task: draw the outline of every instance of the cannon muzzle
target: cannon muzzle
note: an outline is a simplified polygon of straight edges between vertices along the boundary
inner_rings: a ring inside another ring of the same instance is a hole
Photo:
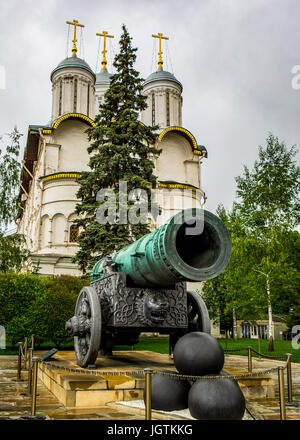
[[[173,216],[162,226],[113,254],[111,268],[116,271],[125,272],[132,286],[155,287],[171,286],[180,281],[190,281],[195,282],[209,280],[219,275],[225,268],[229,262],[231,251],[231,244],[228,231],[220,219],[215,215],[208,211],[195,208],[191,208],[182,211]],[[96,263],[92,271],[91,280],[94,281],[102,277],[106,259],[104,258]]]

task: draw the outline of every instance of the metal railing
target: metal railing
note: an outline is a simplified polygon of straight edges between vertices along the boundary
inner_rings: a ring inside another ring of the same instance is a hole
[[[290,404],[293,400],[292,389],[292,375],[291,354],[288,353],[284,356],[269,356],[257,351],[250,346],[238,349],[224,350],[225,353],[230,353],[243,351],[247,351],[248,355],[248,373],[244,374],[226,375],[222,376],[218,375],[211,375],[201,376],[180,374],[174,371],[173,373],[162,370],[153,370],[149,368],[143,370],[125,371],[109,371],[91,370],[67,367],[56,364],[50,361],[42,361],[37,357],[33,357],[35,336],[31,335],[31,347],[28,349],[28,338],[25,338],[24,345],[20,342],[18,348],[17,375],[16,381],[21,381],[22,359],[24,363],[24,369],[28,369],[28,391],[26,395],[31,395],[31,416],[35,418],[37,405],[36,406],[38,373],[39,364],[63,371],[88,375],[99,376],[109,375],[126,376],[130,376],[134,378],[145,378],[145,420],[151,420],[151,384],[152,374],[157,374],[164,375],[178,379],[192,381],[208,379],[211,380],[226,380],[230,379],[239,380],[257,377],[276,372],[278,372],[280,420],[286,420],[285,394],[284,383],[284,369],[287,373],[287,379],[288,401]],[[263,358],[273,360],[286,360],[285,364],[267,369],[253,372],[253,359],[252,352]]]
[[[292,371],[291,356],[290,352],[283,356],[271,356],[263,354],[259,351],[257,351],[250,346],[247,347],[238,349],[226,350],[225,349],[225,353],[243,351],[248,350],[248,371],[252,373],[252,352],[258,355],[260,360],[262,358],[272,360],[285,360],[286,362],[284,366],[275,367],[278,371],[279,394],[280,416],[280,420],[286,420],[285,395],[284,388],[284,370],[286,370],[287,376],[287,386],[288,396],[287,403],[293,403],[292,386]]]

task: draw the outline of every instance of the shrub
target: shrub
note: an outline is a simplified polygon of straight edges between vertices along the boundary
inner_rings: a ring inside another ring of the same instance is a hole
[[[38,337],[52,339],[58,346],[61,339],[70,337],[65,330],[65,322],[73,315],[78,294],[82,287],[89,282],[80,278],[64,275],[53,277],[43,277],[36,275],[29,274],[20,275],[13,273],[8,274],[0,274],[0,324],[5,327],[7,336],[11,339],[11,344],[14,345],[19,341],[23,341],[24,337],[34,334]]]

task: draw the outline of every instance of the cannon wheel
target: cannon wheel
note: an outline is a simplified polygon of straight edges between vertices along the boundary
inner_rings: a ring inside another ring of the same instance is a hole
[[[188,322],[188,326],[187,330],[182,330],[170,335],[170,344],[173,351],[175,346],[179,338],[190,332],[199,331],[204,332],[210,334],[211,330],[211,325],[209,316],[207,308],[203,300],[200,295],[192,291],[187,291],[187,302]]]
[[[197,331],[204,332],[210,334],[211,330],[211,325],[209,316],[207,308],[203,300],[200,295],[192,291],[188,291],[187,294],[188,323],[188,332]]]
[[[74,336],[74,344],[77,364],[82,367],[86,367],[95,363],[99,350],[101,338],[101,308],[99,299],[96,292],[93,287],[89,286],[90,287],[84,287],[80,292],[78,296],[75,311],[75,315],[81,323],[81,328],[85,329],[81,332],[79,336]]]

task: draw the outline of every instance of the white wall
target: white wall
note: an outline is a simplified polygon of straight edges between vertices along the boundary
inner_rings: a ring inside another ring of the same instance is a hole
[[[162,151],[156,162],[156,173],[159,177],[160,181],[170,180],[176,182],[189,184],[199,188],[200,186],[200,171],[199,158],[193,154],[192,148],[188,140],[183,137],[182,135],[175,132],[168,132],[163,138],[161,142],[160,141],[157,148],[162,149]]]
[[[182,112],[181,110],[182,104],[181,91],[181,87],[177,84],[170,81],[156,81],[145,85],[142,93],[147,96],[147,100],[148,108],[141,112],[141,121],[147,125],[152,125],[152,95],[154,92],[155,98],[155,125],[159,125],[161,131],[168,126],[181,126],[182,122],[181,116]],[[167,110],[166,101],[167,91],[169,95],[170,122],[167,126]]]
[[[88,166],[89,156],[86,148],[89,146],[88,137],[85,132],[88,127],[87,124],[79,119],[77,120],[67,119],[61,123],[55,131],[52,137],[52,143],[55,144],[60,145],[59,152],[57,170],[55,171],[76,171],[80,172],[84,170],[89,170]]]
[[[76,113],[81,113],[87,115],[93,119],[95,115],[95,79],[93,75],[87,71],[79,68],[65,68],[57,71],[53,74],[52,81],[52,113],[51,120],[53,121],[59,117],[67,113],[74,113],[74,107],[75,79],[77,79]],[[60,83],[62,86],[62,97],[61,112],[59,111],[60,89]],[[88,103],[87,93],[89,85],[89,108],[87,107]]]

